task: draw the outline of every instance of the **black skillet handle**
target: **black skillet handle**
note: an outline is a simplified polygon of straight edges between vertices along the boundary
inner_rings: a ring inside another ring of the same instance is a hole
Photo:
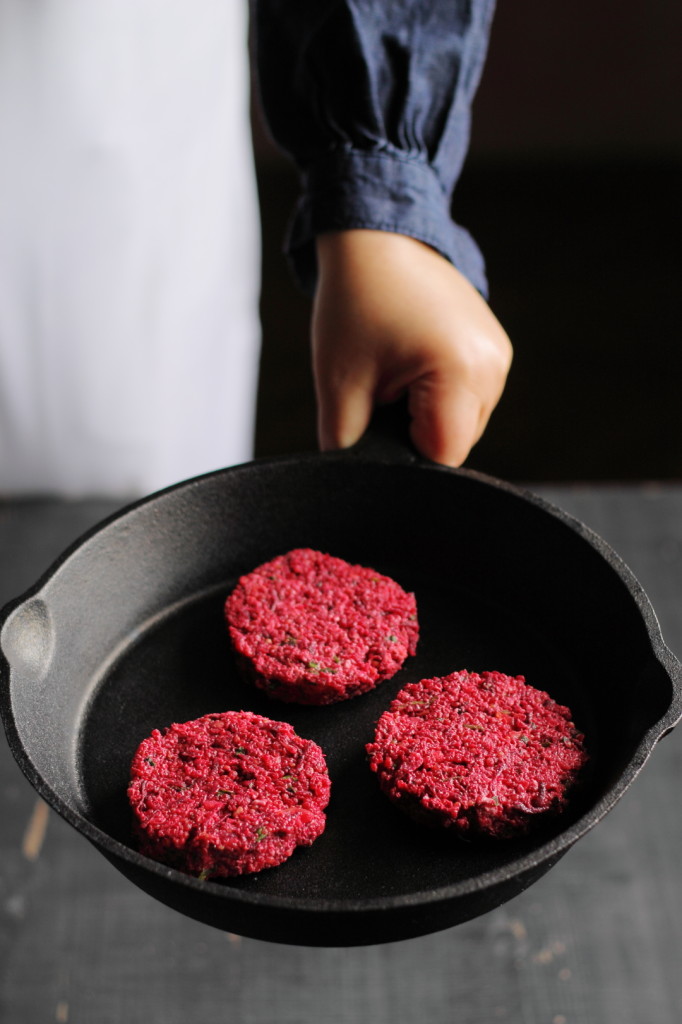
[[[365,456],[384,462],[405,464],[419,462],[430,463],[416,449],[410,437],[410,419],[407,395],[392,403],[376,406],[366,432],[354,446],[347,450],[354,455]]]

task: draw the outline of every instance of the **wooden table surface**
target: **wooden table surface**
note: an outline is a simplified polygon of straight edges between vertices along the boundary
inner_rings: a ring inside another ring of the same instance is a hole
[[[682,1010],[682,726],[660,743],[644,770],[614,810],[534,886],[499,909],[448,931],[399,943],[352,949],[309,949],[238,938],[185,918],[135,889],[80,836],[41,803],[17,768],[3,739],[0,750],[0,1024],[219,1024],[384,1024],[497,1024],[680,1024]],[[618,551],[640,579],[658,614],[666,642],[679,656],[682,652],[682,485],[533,488],[590,525]],[[31,501],[0,504],[0,599],[3,603],[30,585],[68,543],[114,508],[110,503]]]

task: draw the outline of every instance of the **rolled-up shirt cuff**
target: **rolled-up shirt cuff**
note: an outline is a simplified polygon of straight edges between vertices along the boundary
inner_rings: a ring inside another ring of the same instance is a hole
[[[287,234],[286,249],[294,274],[304,290],[311,294],[315,289],[317,274],[315,237],[324,232],[354,229],[369,229],[393,232],[413,237],[429,245],[445,257],[486,297],[488,290],[483,256],[468,231],[453,221],[450,208],[451,200],[435,170],[424,160],[386,149],[366,151],[339,149],[328,153],[303,173],[303,190]]]

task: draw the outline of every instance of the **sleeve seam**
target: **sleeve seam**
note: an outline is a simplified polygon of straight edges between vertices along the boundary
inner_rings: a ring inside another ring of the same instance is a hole
[[[345,163],[350,164],[355,161],[365,164],[378,160],[388,164],[396,164],[423,171],[438,184],[439,190],[449,203],[449,193],[434,164],[427,159],[424,154],[418,153],[409,154],[401,150],[382,147],[367,150],[348,146],[336,146],[328,150],[318,159],[307,164],[304,173],[306,183],[317,177],[318,168],[329,162],[335,164],[341,172]],[[314,188],[308,191],[308,195],[319,194],[319,190]],[[334,188],[335,182],[329,186]]]

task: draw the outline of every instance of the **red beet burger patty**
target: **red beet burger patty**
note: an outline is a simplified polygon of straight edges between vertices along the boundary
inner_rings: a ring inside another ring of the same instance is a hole
[[[409,814],[425,824],[450,828],[464,836],[511,837],[525,833],[538,816],[561,813],[567,805],[567,795],[587,759],[583,735],[574,727],[569,709],[554,702],[549,695],[527,684],[523,677],[511,677],[498,672],[471,673],[461,670],[441,678],[433,678],[410,684],[401,690],[377,724],[374,741],[367,745],[370,767],[377,774],[382,792]]]
[[[330,782],[323,753],[316,743],[299,737],[288,723],[277,722],[250,712],[225,712],[170,726],[162,732],[156,730],[140,744],[132,763],[128,796],[133,812],[141,853],[202,878],[241,875],[277,865],[289,858],[297,847],[309,845],[323,832],[330,791]]]
[[[231,640],[246,674],[254,684],[279,700],[315,705],[330,704],[365,692],[396,673],[416,648],[419,633],[415,596],[403,590],[394,580],[369,568],[350,564],[340,558],[309,549],[297,549],[275,558],[241,578],[226,602],[225,612]]]

